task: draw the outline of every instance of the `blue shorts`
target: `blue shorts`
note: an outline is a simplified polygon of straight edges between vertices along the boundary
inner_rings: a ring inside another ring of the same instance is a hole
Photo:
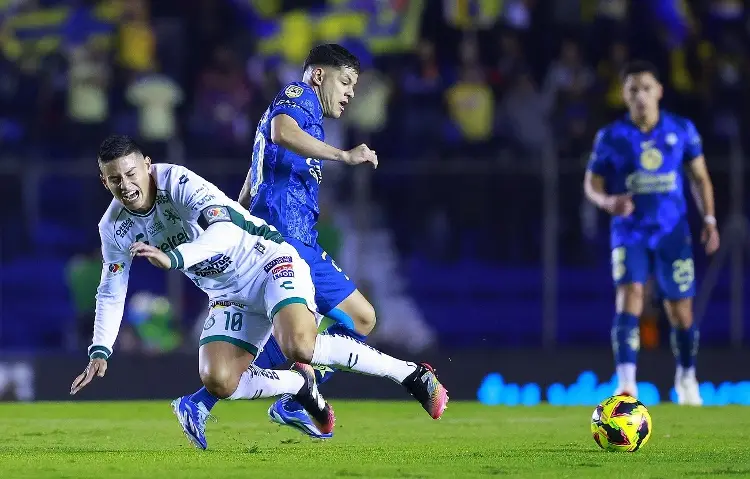
[[[319,312],[324,315],[328,313],[335,308],[357,289],[355,284],[342,270],[335,262],[319,245],[309,246],[292,237],[284,237],[285,241],[293,246],[299,254],[308,264],[311,270],[312,279],[315,289],[315,299]]]
[[[649,276],[653,274],[660,294],[666,300],[676,300],[696,296],[695,275],[691,236],[682,228],[676,228],[671,232],[660,239],[655,247],[649,247],[646,241],[631,244],[615,246],[612,250],[612,273],[615,284],[620,285],[635,283],[645,284]]]

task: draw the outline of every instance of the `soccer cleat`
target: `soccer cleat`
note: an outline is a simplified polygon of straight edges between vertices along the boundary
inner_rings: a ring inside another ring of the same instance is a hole
[[[618,386],[614,392],[614,396],[618,396],[620,395],[625,396],[629,396],[637,399],[638,391],[637,384],[633,383],[629,384],[625,383],[618,383]]]
[[[205,435],[205,426],[208,419],[213,417],[203,405],[192,402],[187,395],[174,400],[171,404],[174,414],[176,415],[185,435],[192,444],[196,447],[203,450],[207,449],[207,441]]]
[[[301,374],[305,380],[304,385],[297,394],[290,396],[303,407],[312,423],[317,429],[321,436],[332,434],[335,424],[335,417],[333,409],[325,400],[318,390],[315,378],[314,371],[311,366],[298,362],[293,365],[291,369]],[[271,414],[273,407],[268,411]]]
[[[285,394],[274,403],[268,410],[268,415],[272,421],[281,425],[290,426],[313,438],[320,439],[328,439],[332,437],[333,433],[322,433],[313,422],[308,413],[297,404],[291,395]]]
[[[437,378],[435,373],[432,367],[425,363],[417,365],[416,371],[409,375],[402,383],[402,384],[414,398],[420,402],[424,408],[433,419],[439,419],[447,407],[447,403],[449,399],[447,391]]]
[[[679,405],[696,406],[703,406],[703,401],[699,389],[699,384],[695,376],[690,376],[686,375],[675,379],[675,390],[677,394]]]

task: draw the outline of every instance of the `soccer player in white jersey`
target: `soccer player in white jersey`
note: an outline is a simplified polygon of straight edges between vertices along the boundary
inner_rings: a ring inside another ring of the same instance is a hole
[[[199,343],[199,374],[206,389],[217,399],[257,399],[291,393],[303,405],[322,432],[332,432],[335,420],[333,411],[317,391],[314,376],[301,366],[289,371],[265,370],[252,364],[273,330],[285,355],[295,362],[348,369],[355,372],[388,378],[403,385],[416,399],[437,398],[440,417],[448,400],[447,393],[434,374],[417,364],[395,359],[349,337],[317,334],[318,322],[309,267],[276,230],[229,198],[212,184],[182,166],[153,163],[128,136],[111,136],[101,144],[98,156],[101,180],[114,198],[99,224],[104,264],[97,296],[93,339],[88,351],[90,360],[84,371],[73,382],[70,394],[75,394],[97,377],[103,377],[117,337],[125,303],[131,260],[140,256],[159,268],[181,270],[208,295],[210,308]],[[206,407],[184,396],[171,403],[185,434],[196,447],[206,449],[205,426],[209,414]]]

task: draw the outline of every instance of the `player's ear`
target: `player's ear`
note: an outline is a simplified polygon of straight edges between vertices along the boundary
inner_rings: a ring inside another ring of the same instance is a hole
[[[312,72],[311,77],[313,82],[316,86],[320,86],[322,84],[324,75],[325,75],[324,69],[321,67],[317,67],[312,70]]]
[[[150,167],[152,163],[151,158],[148,156],[144,156],[144,163],[147,169],[150,169]]]
[[[99,174],[100,180],[101,182],[104,187],[109,191],[109,187],[108,187],[105,179],[101,171],[100,172],[100,176]]]

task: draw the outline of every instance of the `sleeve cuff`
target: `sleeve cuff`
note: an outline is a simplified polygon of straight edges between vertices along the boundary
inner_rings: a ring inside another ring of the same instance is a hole
[[[89,357],[91,359],[101,358],[107,360],[111,356],[112,352],[111,350],[103,346],[91,346],[88,351]]]
[[[170,259],[170,269],[174,270],[177,269],[182,269],[184,266],[184,260],[182,255],[178,249],[173,249],[169,251],[168,250],[167,254]]]

